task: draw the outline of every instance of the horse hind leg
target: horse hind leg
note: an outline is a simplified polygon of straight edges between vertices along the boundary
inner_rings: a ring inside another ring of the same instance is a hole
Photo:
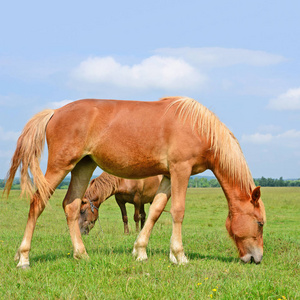
[[[79,219],[80,209],[82,198],[88,186],[91,177],[97,165],[89,156],[85,157],[79,162],[77,164],[71,173],[71,181],[66,195],[63,201],[63,206],[65,213],[73,246],[74,251],[73,255],[75,259],[88,258],[88,255],[85,248],[84,244],[83,244],[79,226]]]
[[[120,197],[116,195],[115,196],[116,201],[120,208],[122,216],[122,218],[124,226],[124,234],[129,234],[128,218],[127,213],[127,212],[124,200]]]
[[[24,269],[29,268],[30,263],[29,260],[29,254],[31,247],[31,243],[33,235],[37,220],[43,211],[45,207],[45,203],[40,196],[39,191],[37,191],[30,200],[30,207],[26,226],[24,235],[20,246],[15,256],[15,261],[18,261],[17,268],[21,268]],[[52,195],[55,189],[64,178],[68,172],[60,170],[51,170],[49,167],[46,172],[45,177],[49,184],[49,190]]]

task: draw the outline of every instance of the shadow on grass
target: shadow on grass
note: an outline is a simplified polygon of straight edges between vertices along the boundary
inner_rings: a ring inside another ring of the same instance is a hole
[[[237,263],[239,262],[239,258],[238,257],[234,257],[226,256],[228,257],[217,255],[205,255],[200,253],[196,253],[186,252],[187,257],[190,261],[203,260],[214,260],[222,262],[230,263],[231,262]],[[119,254],[124,254],[132,256],[132,248],[118,247],[114,247],[112,248],[91,249],[89,252],[91,254],[101,253],[103,255]],[[148,258],[156,255],[160,255],[164,256],[169,257],[169,250],[155,249],[151,248],[153,249],[147,249]]]
[[[240,260],[236,257],[228,257],[216,255],[203,255],[199,253],[186,253],[189,260],[200,260],[198,259],[205,260],[215,260],[228,263],[233,262],[237,263]]]
[[[39,255],[31,255],[30,258],[30,263],[31,265],[39,262],[50,262],[65,258],[69,258],[69,257],[73,258],[73,252],[70,253],[70,255],[67,255],[66,252],[63,252],[59,250],[55,251],[50,251],[47,253]]]
[[[99,255],[108,256],[112,254],[120,255],[124,255],[132,256],[132,247],[128,247],[116,246],[118,247],[98,248],[86,249],[92,261],[93,256]],[[30,258],[31,263],[34,264],[40,262],[50,262],[58,260],[65,258],[69,258],[73,259],[73,250],[69,253],[60,250],[54,251],[52,250],[47,253],[39,255],[32,255]],[[190,261],[203,260],[212,260],[229,263],[233,262],[238,264],[239,260],[237,257],[228,257],[217,255],[205,255],[200,253],[190,252],[186,252],[187,257]],[[169,257],[169,250],[161,249],[155,248],[157,249],[147,249],[148,257],[159,255]]]

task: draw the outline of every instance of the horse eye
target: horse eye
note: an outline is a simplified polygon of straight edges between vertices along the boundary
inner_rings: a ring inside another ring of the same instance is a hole
[[[257,221],[257,224],[260,226],[258,227],[263,227],[264,223],[262,222]]]

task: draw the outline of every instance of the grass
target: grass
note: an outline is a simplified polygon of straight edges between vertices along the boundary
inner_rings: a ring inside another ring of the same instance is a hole
[[[29,206],[28,200],[19,199],[19,191],[13,191],[8,199],[0,199],[0,299],[221,299],[299,299],[300,259],[300,188],[262,188],[262,193],[267,213],[267,224],[264,231],[265,252],[263,262],[259,265],[240,263],[234,245],[228,237],[224,224],[227,214],[227,204],[221,189],[188,189],[186,211],[183,227],[183,241],[186,254],[191,262],[185,266],[172,265],[168,259],[170,238],[172,226],[170,213],[163,213],[153,230],[147,250],[148,254],[148,261],[143,263],[137,262],[131,256],[132,247],[137,235],[134,233],[133,206],[127,205],[131,234],[124,237],[120,211],[114,200],[105,201],[100,210],[101,229],[98,223],[88,236],[82,237],[90,257],[89,261],[77,261],[73,259],[72,246],[61,204],[65,191],[57,191],[38,221],[32,243],[32,249],[30,257],[31,270],[17,270],[13,257],[23,237]]]

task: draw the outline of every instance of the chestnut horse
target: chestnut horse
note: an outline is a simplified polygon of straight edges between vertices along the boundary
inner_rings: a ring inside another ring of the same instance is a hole
[[[162,175],[136,180],[120,178],[104,172],[99,176],[92,180],[83,198],[81,205],[80,212],[79,225],[81,233],[86,234],[93,228],[95,223],[98,218],[98,210],[101,204],[111,196],[115,195],[116,201],[120,208],[124,225],[124,233],[128,235],[129,231],[127,212],[125,204],[130,203],[134,205],[135,209],[134,216],[134,220],[136,224],[136,231],[139,232],[139,221],[141,221],[141,229],[143,228],[145,221],[146,215],[143,204],[152,203],[162,179]]]
[[[88,257],[81,235],[79,225],[80,206],[91,177],[97,165],[103,170],[116,176],[131,179],[136,179],[159,175],[164,175],[149,211],[149,215],[144,226],[134,243],[133,255],[142,261],[147,259],[146,249],[153,226],[163,211],[171,194],[172,233],[170,247],[170,260],[174,263],[183,264],[188,262],[183,250],[182,239],[182,224],[184,217],[186,192],[190,176],[210,169],[220,182],[228,202],[229,213],[226,222],[226,228],[237,246],[241,260],[245,262],[252,261],[259,264],[263,255],[263,225],[265,221],[265,212],[263,203],[260,198],[260,188],[256,187],[238,142],[226,126],[208,109],[191,98],[170,97],[153,102],[87,99],[73,102],[56,110],[44,110],[33,117],[26,125],[18,140],[5,187],[8,195],[16,172],[21,165],[21,184],[22,192],[31,195],[30,208],[24,236],[15,258],[18,262],[18,267],[25,268],[29,266],[29,253],[33,234],[37,219],[43,211],[52,193],[67,174],[71,171],[71,181],[63,205],[74,250],[74,258]],[[45,175],[41,171],[39,163],[46,136],[48,147],[48,163]],[[33,179],[33,184],[27,170],[30,169]]]

